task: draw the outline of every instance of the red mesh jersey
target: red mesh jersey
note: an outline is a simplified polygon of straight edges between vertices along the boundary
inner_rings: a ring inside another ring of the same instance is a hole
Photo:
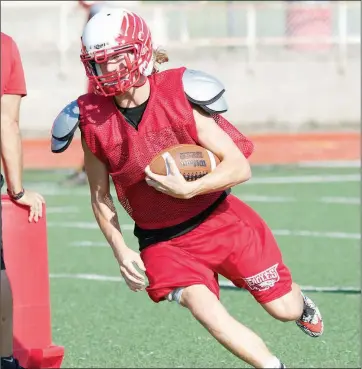
[[[145,229],[154,229],[172,226],[187,220],[196,215],[208,207],[220,196],[221,192],[197,196],[188,200],[177,199],[159,192],[146,184],[144,169],[160,151],[176,144],[198,144],[195,122],[191,106],[184,93],[182,82],[182,76],[185,68],[178,68],[154,74],[149,77],[151,91],[148,104],[137,130],[125,121],[115,104],[112,97],[104,97],[93,94],[86,94],[77,98],[80,109],[80,128],[83,136],[90,150],[106,165],[113,180],[119,201],[138,226]],[[252,152],[253,144],[234,127],[221,116],[216,115],[214,119],[232,138],[247,158]]]

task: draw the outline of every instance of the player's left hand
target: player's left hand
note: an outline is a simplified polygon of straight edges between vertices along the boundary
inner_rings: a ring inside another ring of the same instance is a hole
[[[192,188],[192,182],[187,182],[182,175],[179,170],[174,160],[171,156],[166,156],[166,165],[169,169],[169,174],[165,176],[156,174],[151,171],[149,165],[145,169],[146,177],[146,181],[148,185],[154,187],[156,190],[173,197],[183,199],[187,199],[191,198]]]

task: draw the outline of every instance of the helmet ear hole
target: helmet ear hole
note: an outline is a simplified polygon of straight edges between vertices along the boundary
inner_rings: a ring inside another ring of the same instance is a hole
[[[142,75],[146,76],[146,77],[152,74],[153,69],[154,65],[154,63],[153,59],[151,59],[146,68],[142,71],[142,70],[140,71]]]

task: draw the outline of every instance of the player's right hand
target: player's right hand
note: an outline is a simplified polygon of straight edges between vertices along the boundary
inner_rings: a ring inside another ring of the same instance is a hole
[[[122,276],[130,289],[135,292],[142,291],[145,287],[145,277],[139,272],[137,270],[135,266],[137,266],[140,270],[145,271],[146,269],[140,256],[141,255],[131,249],[127,248],[121,252],[121,259],[119,263],[120,267],[120,271]]]
[[[28,190],[25,190],[24,195],[18,200],[13,200],[17,203],[21,205],[27,206],[30,208],[29,221],[30,223],[34,219],[36,223],[42,216],[42,206],[45,201],[44,199],[39,193]]]

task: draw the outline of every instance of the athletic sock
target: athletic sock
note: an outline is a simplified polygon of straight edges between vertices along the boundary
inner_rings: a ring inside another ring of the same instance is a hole
[[[263,368],[268,369],[279,369],[286,368],[286,367],[278,358],[274,356],[274,357],[269,360],[263,367]]]

